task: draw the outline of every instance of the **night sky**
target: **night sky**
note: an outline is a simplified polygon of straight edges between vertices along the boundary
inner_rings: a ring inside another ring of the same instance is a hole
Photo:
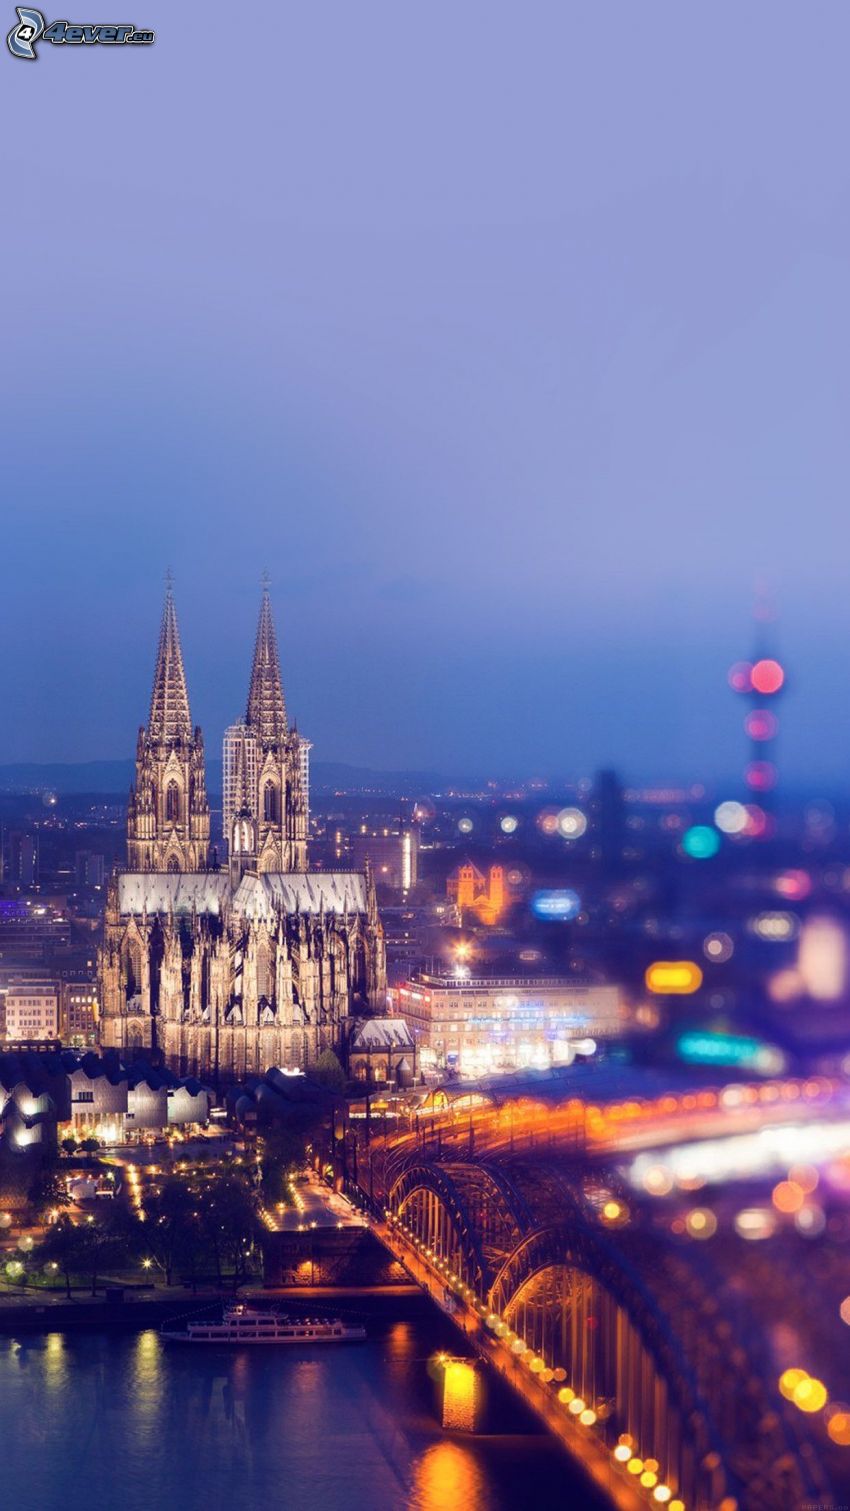
[[[182,6],[135,0],[131,19],[158,31],[152,50],[43,48],[34,65],[0,57],[3,173],[0,608],[0,761],[129,757],[147,706],[166,567],[173,569],[192,704],[212,752],[245,700],[262,570],[270,571],[289,704],[320,758],[395,768],[579,776],[609,762],[634,779],[723,778],[744,763],[739,711],[725,681],[728,664],[749,652],[754,583],[765,577],[781,610],[773,643],[790,670],[779,759],[789,781],[840,784],[850,767],[850,178],[848,83],[850,9],[841,3],[662,4],[344,2]],[[126,21],[106,5],[76,21]]]

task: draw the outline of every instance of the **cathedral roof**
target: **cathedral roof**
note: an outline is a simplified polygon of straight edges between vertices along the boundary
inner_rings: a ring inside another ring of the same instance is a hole
[[[365,878],[362,874],[349,872],[329,873],[267,873],[258,875],[248,874],[242,878],[234,899],[234,910],[249,918],[269,917],[281,913],[352,913],[365,913],[367,909],[367,894]]]
[[[278,873],[247,874],[241,880],[234,894],[227,874],[223,872],[124,872],[118,876],[118,904],[121,915],[189,914],[220,915],[230,899],[235,913],[249,919],[270,918],[283,913],[366,913],[367,893],[365,878],[361,873]]]
[[[387,1017],[380,1017],[363,1020],[359,1023],[351,1040],[350,1050],[370,1051],[393,1050],[414,1050],[415,1046],[407,1023],[403,1018]]]
[[[288,730],[277,644],[268,590],[264,584],[260,615],[254,653],[246,716],[246,723],[257,732],[261,744],[278,744],[285,738]]]
[[[169,580],[167,587],[156,662],[148,728],[149,739],[156,742],[170,743],[191,741],[192,728],[187,688],[172,588]]]
[[[231,891],[229,879],[224,873],[190,872],[176,873],[154,872],[125,872],[118,877],[118,902],[121,915],[163,914],[174,913],[220,914]]]

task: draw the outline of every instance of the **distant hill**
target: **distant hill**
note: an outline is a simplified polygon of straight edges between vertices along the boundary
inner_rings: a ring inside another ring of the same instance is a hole
[[[115,760],[78,763],[36,763],[28,762],[0,765],[0,793],[24,793],[36,791],[52,791],[60,795],[87,793],[126,795],[133,778],[134,764],[130,761]],[[311,789],[318,794],[326,794],[341,790],[356,790],[415,796],[438,788],[441,780],[435,772],[390,772],[332,762],[311,762]],[[220,761],[208,761],[207,766],[208,787],[213,796],[221,793],[222,770]]]

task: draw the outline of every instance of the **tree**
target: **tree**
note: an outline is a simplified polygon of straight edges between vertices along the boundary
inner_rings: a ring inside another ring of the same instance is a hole
[[[64,1152],[70,1155],[75,1153],[78,1147],[76,1139],[72,1137],[66,1137],[61,1142],[61,1147]]]
[[[179,1177],[171,1177],[166,1179],[157,1192],[145,1198],[143,1208],[146,1220],[141,1241],[146,1253],[164,1276],[166,1285],[171,1285],[175,1265],[186,1250],[193,1223],[196,1231],[198,1220],[194,1218],[195,1196],[188,1183]]]
[[[92,1296],[96,1296],[98,1279],[108,1267],[122,1264],[128,1257],[136,1228],[135,1222],[131,1230],[126,1216],[122,1210],[114,1206],[104,1221],[98,1221],[89,1216],[78,1228],[81,1238],[81,1267],[90,1279]]]
[[[200,1207],[202,1228],[215,1260],[218,1281],[221,1285],[225,1268],[230,1266],[235,1290],[248,1274],[248,1263],[259,1228],[257,1196],[245,1181],[231,1176],[219,1179],[211,1186]]]
[[[305,1141],[303,1136],[286,1126],[278,1124],[263,1133],[260,1143],[260,1190],[264,1202],[273,1205],[286,1199],[286,1186],[294,1174],[303,1166],[305,1158]]]
[[[64,1181],[55,1163],[45,1163],[35,1177],[28,1191],[28,1202],[36,1210],[39,1220],[43,1221],[49,1212],[69,1205],[69,1199]]]
[[[62,1214],[49,1230],[38,1251],[38,1258],[45,1267],[54,1268],[61,1273],[65,1281],[67,1299],[71,1299],[71,1278],[83,1272],[86,1267],[85,1238],[82,1228],[77,1226],[67,1214]]]
[[[326,1048],[319,1056],[315,1065],[310,1069],[309,1074],[312,1079],[330,1091],[343,1093],[347,1084],[345,1073],[339,1059],[332,1049]]]

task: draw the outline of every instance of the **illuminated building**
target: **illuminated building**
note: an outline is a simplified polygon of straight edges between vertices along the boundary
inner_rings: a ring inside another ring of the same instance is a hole
[[[382,1017],[363,1020],[356,1026],[350,1043],[348,1056],[349,1070],[353,1079],[375,1084],[411,1085],[415,1077],[416,1049],[408,1024],[402,1017]]]
[[[24,1148],[36,1143],[49,1144],[58,1136],[95,1137],[109,1143],[123,1142],[128,1134],[205,1124],[209,1119],[210,1093],[197,1080],[182,1080],[166,1070],[141,1064],[130,1067],[108,1064],[91,1053],[80,1056],[52,1047],[34,1052],[0,1052],[0,1106],[3,1110],[2,1126],[12,1147]]]
[[[211,869],[202,734],[192,723],[173,598],[169,584],[156,663],[149,726],[138,735],[136,784],[128,808],[128,869],[110,880],[98,970],[101,1044],[123,1051],[160,1053],[179,1074],[220,1074],[228,1079],[261,1072],[269,1066],[309,1067],[326,1048],[344,1056],[352,1018],[385,1009],[385,953],[372,873],[307,871],[307,815],[302,784],[304,754],[299,735],[289,731],[268,594],[264,588],[245,720],[230,730],[228,869]]]
[[[469,861],[465,861],[447,879],[446,887],[447,895],[462,914],[464,910],[474,911],[482,923],[491,924],[497,921],[505,906],[506,899],[504,869],[501,865],[495,864],[490,866],[487,878]]]
[[[592,1053],[598,1039],[618,1038],[629,1026],[630,1014],[617,987],[563,978],[507,977],[474,977],[420,972],[387,994],[394,1012],[403,1017],[410,1028],[423,1070],[458,1070],[461,1074],[475,1076],[502,1070],[570,1063],[576,1053]]]
[[[356,868],[362,868],[368,861],[371,865],[377,885],[404,892],[408,891],[416,885],[418,878],[418,854],[419,838],[417,830],[404,827],[392,829],[387,828],[368,831],[364,825],[359,832],[351,835],[348,846],[351,860]]]
[[[65,1044],[93,1044],[96,1038],[98,1017],[98,999],[96,982],[86,978],[64,980],[60,982],[59,1036]]]
[[[245,719],[227,728],[223,748],[223,813],[225,841],[232,867],[241,873],[247,862],[259,872],[307,871],[308,794],[305,783],[310,745],[289,728],[280,671],[277,643],[268,591],[264,585]]]
[[[65,910],[56,903],[35,898],[0,898],[0,959],[16,963],[25,959],[47,963],[54,954],[67,949],[70,943],[70,924]]]
[[[24,981],[11,984],[6,990],[5,1001],[6,1041],[45,1040],[54,1040],[58,1037],[59,1021],[59,994],[56,981]]]

